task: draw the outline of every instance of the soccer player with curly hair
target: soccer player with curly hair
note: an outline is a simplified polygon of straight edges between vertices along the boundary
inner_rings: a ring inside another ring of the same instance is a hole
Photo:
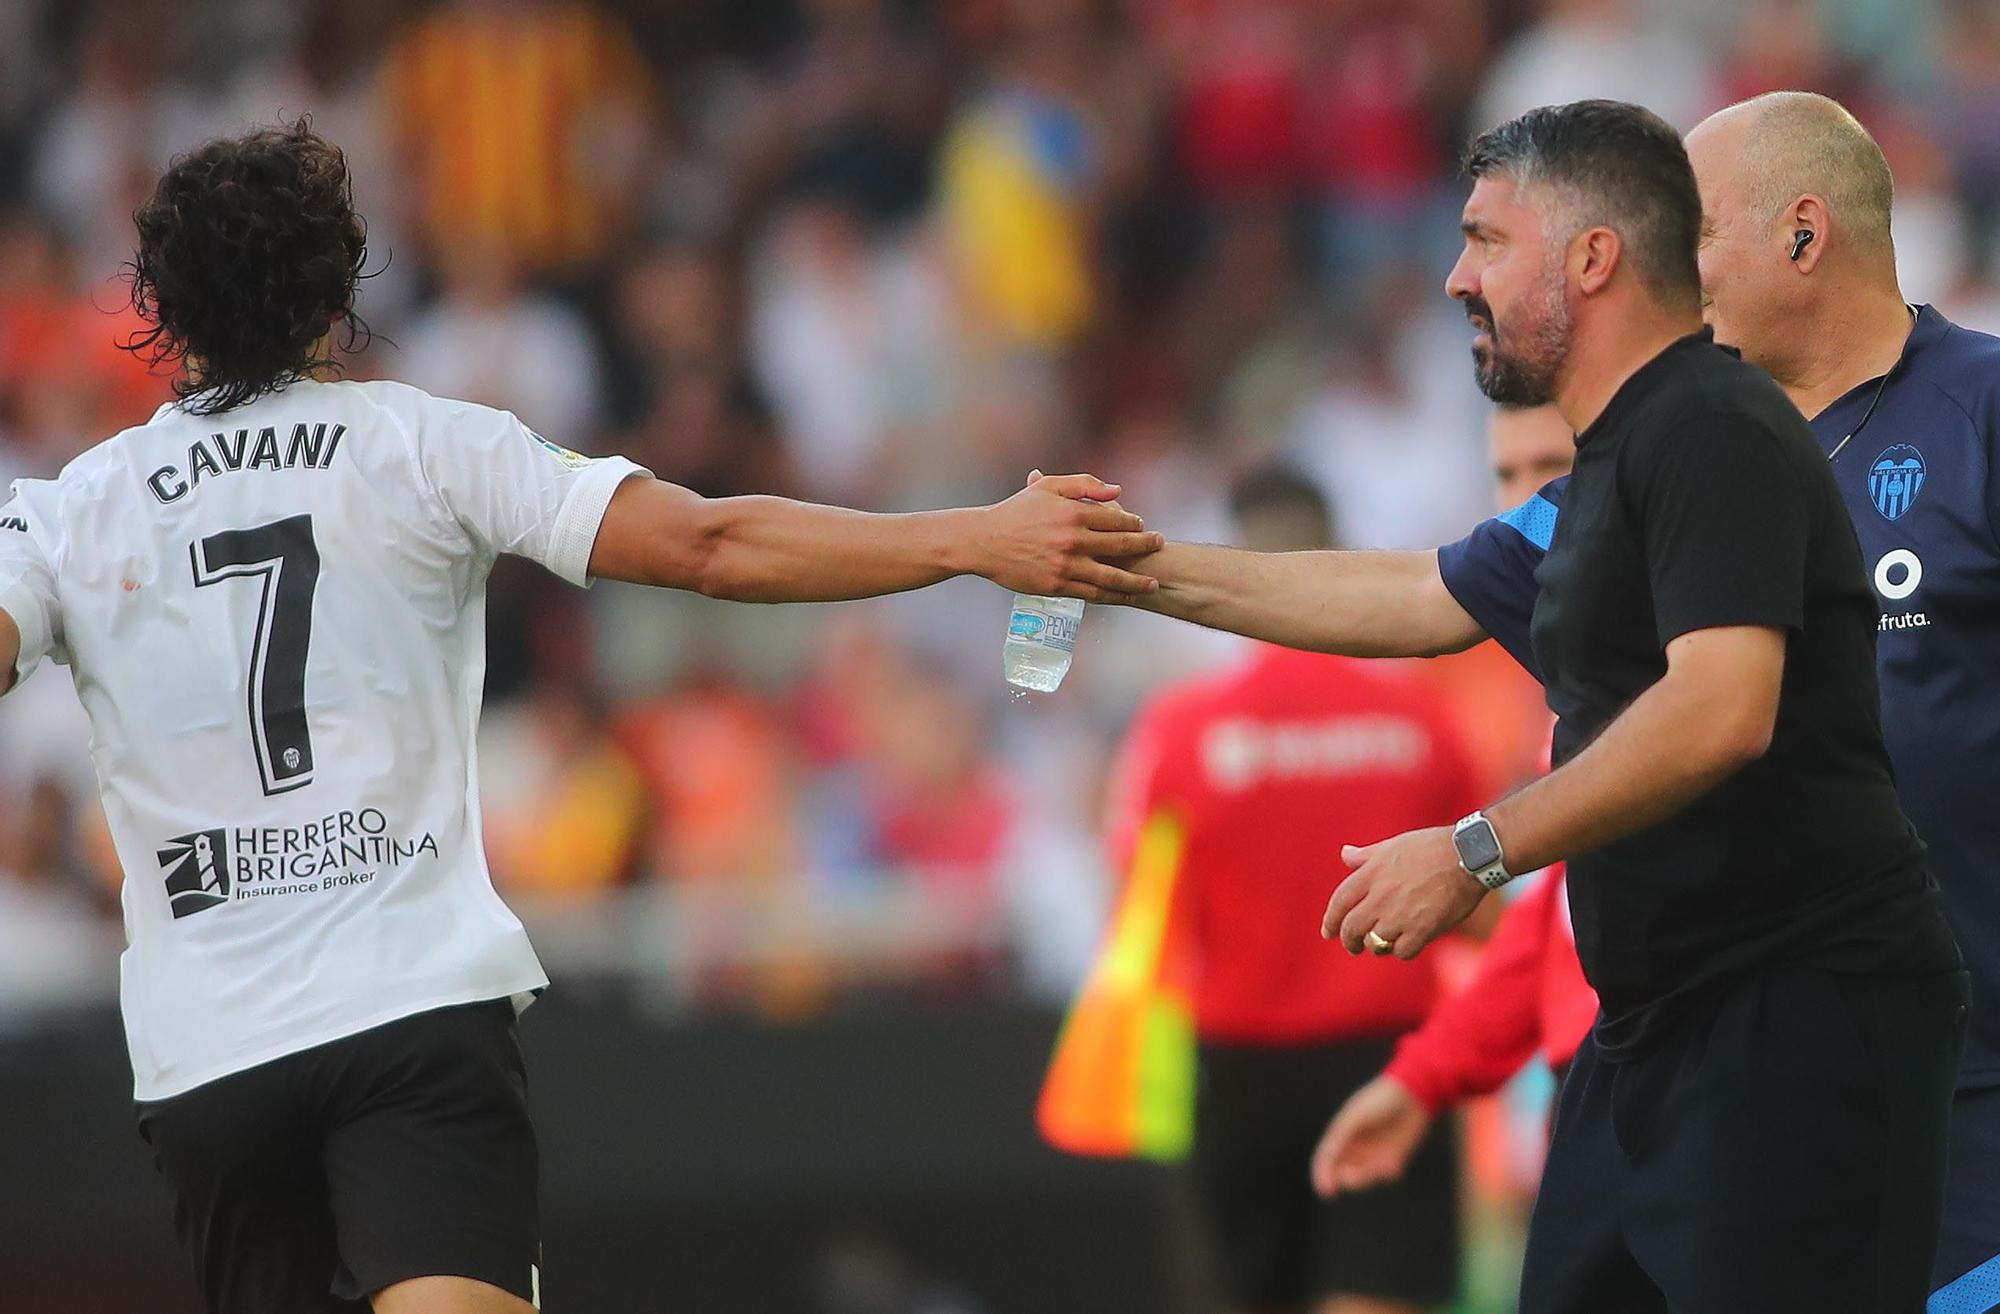
[[[513,415],[388,381],[343,381],[331,344],[366,337],[352,307],[367,248],[342,153],[301,121],[212,142],[174,161],[137,213],[134,301],[153,327],[134,347],[179,369],[175,402],[75,459],[55,480],[20,480],[0,510],[0,693],[48,656],[70,666],[93,729],[93,759],[125,879],[122,999],[142,1131],[173,1194],[175,1222],[213,1314],[373,1310],[383,1314],[515,1314],[539,1303],[536,1151],[514,1018],[548,982],[521,925],[495,894],[483,854],[472,756],[485,667],[485,582],[498,554],[524,555],[578,586],[605,577],[761,602],[860,599],[974,573],[1020,591],[1101,599],[1152,587],[1110,563],[1158,546],[1107,486],[1085,475],[1045,478],[989,507],[882,516],[767,497],[705,499],[616,457],[590,459],[542,437]]]

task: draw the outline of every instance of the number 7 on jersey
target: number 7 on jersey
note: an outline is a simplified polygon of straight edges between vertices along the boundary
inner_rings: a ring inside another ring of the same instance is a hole
[[[265,795],[284,793],[312,783],[313,755],[305,703],[305,670],[311,635],[312,606],[321,564],[310,515],[298,515],[257,527],[213,534],[189,545],[195,583],[198,588],[241,577],[257,579],[260,589],[248,684],[249,727]]]

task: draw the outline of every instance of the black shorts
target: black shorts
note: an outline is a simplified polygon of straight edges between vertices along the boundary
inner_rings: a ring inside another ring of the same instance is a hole
[[[1334,1295],[1355,1295],[1427,1305],[1446,1303],[1457,1294],[1460,1266],[1459,1169],[1455,1123],[1447,1118],[1424,1140],[1398,1182],[1325,1201],[1314,1194],[1309,1181],[1310,1155],[1331,1118],[1348,1096],[1379,1074],[1392,1054],[1393,1042],[1370,1040],[1315,1046],[1271,1048],[1204,1043],[1199,1047],[1193,1177],[1226,1293],[1235,1307],[1255,1309],[1299,1305]]]
[[[1520,1310],[1538,1314],[1923,1314],[1944,1194],[1947,1126],[1967,1014],[1966,973],[1880,978],[1783,967],[1728,986],[1704,1014],[1682,1021],[1644,1057],[1608,1064],[1586,1039],[1566,1080],[1525,1260]]]
[[[536,1143],[527,1108],[524,1070],[511,1002],[498,1000],[422,1013],[228,1076],[167,1100],[139,1105],[140,1128],[171,1191],[175,1228],[193,1260],[210,1314],[313,1314],[367,1310],[367,1296],[396,1282],[420,1276],[460,1276],[481,1280],[532,1302],[538,1299],[540,1263]]]

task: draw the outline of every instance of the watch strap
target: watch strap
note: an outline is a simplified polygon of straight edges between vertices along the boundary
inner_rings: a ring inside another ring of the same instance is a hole
[[[1462,869],[1489,891],[1500,889],[1516,877],[1506,867],[1504,853],[1490,823],[1481,812],[1476,811],[1454,824],[1452,836]]]

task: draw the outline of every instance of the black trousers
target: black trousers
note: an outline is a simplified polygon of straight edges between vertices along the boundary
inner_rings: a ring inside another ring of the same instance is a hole
[[[1447,1303],[1458,1290],[1461,1262],[1457,1137],[1452,1119],[1424,1138],[1399,1181],[1324,1201],[1311,1190],[1305,1165],[1334,1110],[1384,1068],[1395,1048],[1389,1039],[1356,1039],[1319,1045],[1257,1046],[1203,1042],[1200,1048],[1192,1171],[1224,1291],[1233,1307],[1254,1310],[1304,1306],[1335,1295],[1357,1295],[1427,1306]]]
[[[1642,1059],[1607,1064],[1586,1039],[1563,1086],[1549,1159],[1531,1228],[1519,1307],[1527,1314],[1923,1314],[1942,1207],[1948,1120],[1969,1007],[1965,972],[1877,978],[1781,967],[1736,982]]]

